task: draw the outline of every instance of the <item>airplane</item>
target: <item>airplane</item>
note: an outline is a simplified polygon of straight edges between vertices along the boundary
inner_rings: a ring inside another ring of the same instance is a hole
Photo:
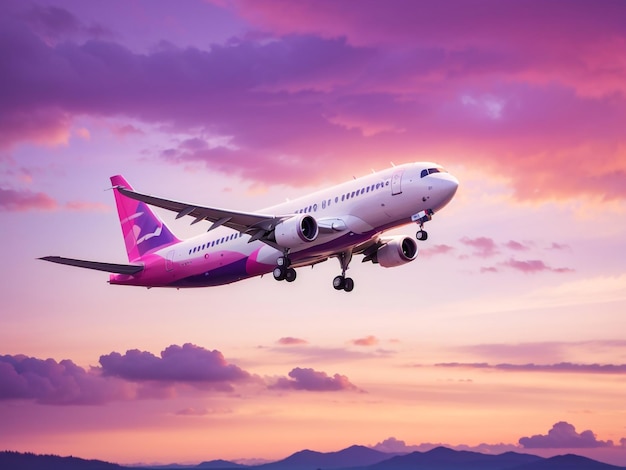
[[[399,266],[415,260],[418,254],[417,240],[426,240],[428,236],[423,225],[452,200],[458,187],[458,180],[437,163],[415,162],[392,167],[256,212],[242,212],[165,199],[138,192],[119,174],[110,178],[127,253],[129,264],[106,263],[54,256],[39,258],[46,261],[110,273],[109,283],[115,285],[186,288],[223,285],[271,272],[275,280],[293,282],[296,278],[296,268],[314,265],[332,258],[338,259],[342,273],[333,279],[332,285],[336,290],[353,291],[354,281],[345,274],[354,255],[363,255],[362,262],[372,262],[386,268]],[[212,223],[207,232],[185,240],[178,239],[149,205],[176,212],[176,219],[192,217],[191,224],[207,221]],[[385,236],[385,231],[415,222],[419,227],[415,238],[407,236]],[[230,229],[226,235],[224,230],[212,231],[220,226]]]

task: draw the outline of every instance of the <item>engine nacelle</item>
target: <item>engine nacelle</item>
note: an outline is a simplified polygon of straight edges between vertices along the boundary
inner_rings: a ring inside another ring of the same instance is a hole
[[[283,247],[290,248],[294,248],[313,241],[317,238],[319,231],[318,225],[316,221],[312,216],[302,214],[290,218],[278,224],[275,228],[273,233],[273,237],[277,244]]]
[[[409,237],[397,236],[399,237],[392,237],[390,241],[377,250],[374,261],[378,263],[383,267],[394,267],[402,265],[415,260],[418,254],[417,242],[413,238]]]

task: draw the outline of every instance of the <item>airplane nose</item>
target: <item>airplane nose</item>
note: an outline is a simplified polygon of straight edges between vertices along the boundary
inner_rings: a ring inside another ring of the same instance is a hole
[[[459,182],[457,178],[450,174],[443,174],[438,176],[437,188],[442,194],[449,195],[451,198],[455,193],[458,188]]]
[[[437,183],[435,187],[437,193],[439,197],[437,207],[435,210],[439,210],[449,203],[454,196],[458,188],[459,182],[457,178],[447,172],[446,174],[437,174]]]

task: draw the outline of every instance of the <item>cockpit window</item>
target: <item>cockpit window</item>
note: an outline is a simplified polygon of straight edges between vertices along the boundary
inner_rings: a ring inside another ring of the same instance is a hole
[[[420,178],[422,178],[430,174],[439,173],[444,173],[448,172],[444,169],[440,167],[438,168],[433,168],[425,169],[421,171]]]

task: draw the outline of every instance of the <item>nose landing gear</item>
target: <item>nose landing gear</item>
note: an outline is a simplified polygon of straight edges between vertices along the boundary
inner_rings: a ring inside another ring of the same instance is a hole
[[[420,241],[424,241],[428,239],[428,234],[423,228],[424,223],[431,220],[434,213],[432,209],[428,209],[415,214],[411,218],[411,220],[418,223],[420,230],[416,234],[416,239]]]

